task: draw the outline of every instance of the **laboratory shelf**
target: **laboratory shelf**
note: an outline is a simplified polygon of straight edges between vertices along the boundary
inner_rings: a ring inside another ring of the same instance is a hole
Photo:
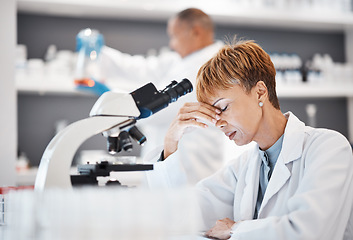
[[[217,24],[264,27],[290,29],[297,29],[315,31],[326,31],[343,32],[353,27],[353,13],[348,11],[343,13],[332,11],[332,9],[322,12],[311,10],[311,11],[300,9],[281,7],[283,8],[272,8],[260,6],[246,5],[242,6],[239,1],[225,0],[214,1],[196,0],[192,1],[182,0],[178,1],[158,0],[142,1],[144,0],[102,0],[98,1],[94,0],[17,0],[18,12],[23,13],[28,13],[59,16],[82,17],[90,17],[116,19],[149,20],[156,21],[165,21],[179,11],[188,7],[197,7],[208,13],[214,20]]]
[[[304,84],[292,85],[278,85],[276,89],[278,97],[293,98],[334,98],[340,97],[353,98],[353,83],[341,84],[335,84],[337,85],[329,84],[324,84],[320,85],[316,84],[312,84],[302,83]]]
[[[277,91],[278,97],[293,98],[323,98],[342,97],[353,98],[353,83],[337,84],[320,84],[322,85],[314,84],[307,84],[304,83],[300,84],[277,84]],[[92,96],[92,94],[76,90],[73,79],[69,78],[62,78],[59,80],[36,81],[32,81],[16,80],[16,86],[18,93],[22,93],[44,95],[73,95]],[[119,91],[118,88],[113,87],[114,91]]]
[[[25,94],[48,95],[61,95],[66,96],[70,95],[89,96],[94,95],[87,92],[79,91],[75,87],[73,79],[68,77],[61,77],[63,78],[52,80],[50,79],[40,80],[16,79],[16,89],[19,94],[27,93]]]

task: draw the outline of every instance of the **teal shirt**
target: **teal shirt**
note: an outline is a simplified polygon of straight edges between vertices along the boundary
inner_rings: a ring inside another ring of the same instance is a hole
[[[259,150],[261,157],[262,161],[260,169],[259,187],[257,200],[255,210],[254,218],[255,220],[258,216],[258,212],[261,206],[262,201],[265,194],[266,189],[270,180],[271,176],[279,155],[282,147],[283,139],[283,134],[276,142],[275,144],[271,146],[268,150],[264,151],[263,152],[260,148]]]

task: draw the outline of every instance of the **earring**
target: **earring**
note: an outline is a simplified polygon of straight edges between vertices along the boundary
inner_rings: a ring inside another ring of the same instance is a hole
[[[262,107],[263,107],[263,102],[259,102],[259,106]]]

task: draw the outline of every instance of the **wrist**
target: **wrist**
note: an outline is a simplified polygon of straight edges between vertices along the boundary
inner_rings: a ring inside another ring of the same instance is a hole
[[[178,146],[178,142],[177,141],[173,141],[166,138],[165,137],[165,142],[163,151],[163,155],[164,159],[165,159],[176,151],[177,151]]]
[[[167,147],[165,147],[162,154],[163,154],[163,159],[166,159],[167,158],[177,150],[177,148],[173,149],[175,148],[171,149]]]
[[[230,233],[230,235],[231,237],[236,230],[239,225],[238,223],[242,222],[240,221],[236,222],[231,226]]]

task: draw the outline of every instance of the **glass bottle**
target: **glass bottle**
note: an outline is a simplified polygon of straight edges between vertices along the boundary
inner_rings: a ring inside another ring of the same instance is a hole
[[[84,85],[90,87],[94,86],[94,80],[101,81],[100,75],[99,64],[99,54],[104,44],[104,39],[102,34],[100,34],[98,30],[87,28],[82,30],[77,34],[76,39],[76,49],[78,53],[75,74],[75,85]]]

